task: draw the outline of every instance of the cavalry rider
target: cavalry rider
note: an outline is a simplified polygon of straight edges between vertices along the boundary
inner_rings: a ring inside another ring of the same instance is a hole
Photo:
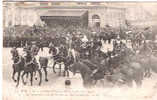
[[[27,43],[26,43],[25,47],[23,49],[24,53],[23,56],[25,59],[26,63],[30,62],[32,58],[31,53],[31,45]]]
[[[11,51],[12,57],[12,61],[13,59],[14,63],[18,63],[17,62],[19,59],[19,55],[18,51],[16,47],[13,47]]]
[[[59,54],[59,50],[57,46],[56,48],[55,45],[51,42],[49,45],[50,50],[49,48],[49,54],[50,54],[54,57],[55,57]]]
[[[116,54],[119,53],[120,53],[121,47],[121,40],[119,35],[118,35],[116,40],[114,44],[114,50]]]
[[[50,41],[49,48],[49,54],[53,53],[54,44],[51,42]]]
[[[35,69],[36,67],[37,69],[37,65],[40,69],[39,58],[37,55],[39,50],[39,49],[34,42],[31,47],[32,48],[28,48],[25,50],[26,54],[24,57],[26,62],[25,66],[27,67],[27,66],[31,64],[35,64],[36,65]]]
[[[39,61],[39,55],[38,57],[39,48],[36,43],[37,42],[34,42],[31,48],[32,58],[33,63],[35,63],[39,68],[40,70],[41,67]]]
[[[66,47],[64,46],[66,45],[60,44],[59,51],[59,56],[64,57],[66,57],[68,55],[68,51]]]
[[[31,50],[31,46],[32,46],[30,42],[29,44],[26,40],[25,48],[24,46],[23,51],[27,52],[25,51],[30,50]]]

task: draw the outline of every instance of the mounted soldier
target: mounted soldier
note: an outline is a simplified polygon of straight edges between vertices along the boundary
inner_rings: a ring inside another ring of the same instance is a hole
[[[30,50],[31,50],[31,46],[32,46],[30,42],[29,44],[26,40],[26,43],[23,49],[23,51],[27,52],[25,51]]]
[[[69,56],[68,55],[68,51],[65,45],[61,44],[59,48],[59,55],[63,57]]]
[[[53,54],[51,53],[56,54],[56,50],[54,44],[51,42],[49,45],[49,54]]]
[[[22,55],[25,59],[26,63],[27,61],[28,63],[31,58],[31,49],[32,45],[30,43],[26,42],[24,49],[23,47],[24,54]]]
[[[26,55],[24,55],[25,62],[25,64],[26,62],[25,67],[29,67],[29,65],[33,64],[36,66],[32,66],[34,70],[35,70],[40,67],[39,61],[39,57],[37,56],[39,49],[34,42],[33,44],[32,42],[32,46],[28,48],[27,45],[25,51]]]
[[[121,48],[121,40],[119,35],[118,35],[116,40],[115,41],[114,46],[114,50],[115,54],[118,54],[120,52]]]
[[[12,60],[14,61],[15,64],[17,62],[19,55],[18,51],[16,47],[13,47],[11,51],[11,54],[13,54],[12,56]]]
[[[40,66],[38,52],[39,52],[39,48],[36,43],[37,42],[34,42],[31,48],[32,60],[39,68],[40,70],[41,67]]]

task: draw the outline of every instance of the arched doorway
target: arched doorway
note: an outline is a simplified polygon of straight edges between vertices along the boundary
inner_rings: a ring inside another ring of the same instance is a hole
[[[92,16],[92,20],[93,26],[99,28],[100,26],[100,17],[99,16],[95,14],[95,15]]]

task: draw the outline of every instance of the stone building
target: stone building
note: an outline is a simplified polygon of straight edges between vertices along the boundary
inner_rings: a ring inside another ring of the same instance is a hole
[[[44,23],[48,24],[51,26],[55,23],[54,20],[59,20],[56,22],[63,22],[67,23],[66,21],[73,23],[77,23],[80,25],[91,27],[105,27],[105,25],[110,25],[113,27],[125,27],[126,25],[126,19],[130,24],[135,26],[142,27],[153,26],[157,24],[157,22],[156,18],[153,18],[154,14],[155,13],[154,9],[151,8],[151,10],[147,9],[146,10],[147,6],[153,7],[151,3],[145,3],[147,4],[142,3],[134,2],[127,3],[129,2],[3,2],[3,19],[4,17],[3,23],[4,27],[12,26],[17,25],[27,25],[32,26],[35,24],[39,25],[40,23],[41,25]],[[157,6],[157,2],[152,4],[156,7]],[[60,20],[60,19],[64,19],[65,20]],[[154,13],[150,13],[153,11]]]
[[[50,25],[51,23],[51,25],[55,23],[54,20],[65,19],[65,21],[71,19],[71,22],[80,22],[79,24],[90,27],[105,27],[105,25],[110,25],[113,27],[120,27],[125,26],[125,8],[113,7],[108,6],[104,3],[98,2],[99,3],[93,2],[95,3],[85,2],[37,2],[3,2],[4,23],[4,27],[12,26],[17,25],[27,25],[32,26],[35,24],[42,24],[43,22]]]

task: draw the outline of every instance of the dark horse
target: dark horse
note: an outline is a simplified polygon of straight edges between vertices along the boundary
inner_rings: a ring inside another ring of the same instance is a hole
[[[53,55],[52,54],[54,62],[53,67],[53,72],[56,73],[55,68],[56,70],[55,65],[58,64],[59,66],[59,75],[61,75],[62,66],[61,66],[63,63],[64,67],[64,71],[63,76],[66,76],[66,73],[68,77],[69,75],[69,67],[74,61],[74,59],[71,53],[70,52],[68,56],[68,52],[67,47],[60,48],[58,49],[53,46],[53,47],[50,48],[49,53],[52,53]]]
[[[73,64],[74,62],[74,56],[73,58],[72,54],[69,54],[69,56],[63,57],[60,56],[58,59],[54,60],[53,68],[53,72],[56,73],[55,69],[55,65],[58,64],[59,64],[59,68],[60,72],[59,70],[59,75],[61,75],[61,71],[62,69],[61,65],[63,62],[64,66],[64,69],[63,76],[66,76],[66,74],[69,78],[69,66]]]
[[[16,83],[15,74],[18,73],[17,82],[16,88],[17,87],[18,87],[20,79],[21,72],[24,71],[22,75],[23,84],[25,84],[23,77],[24,75],[30,73],[31,77],[30,81],[32,86],[33,84],[33,72],[36,72],[34,73],[38,72],[39,74],[39,79],[40,77],[39,81],[40,79],[39,84],[40,85],[41,85],[42,77],[41,69],[40,71],[37,66],[35,65],[37,64],[31,63],[26,65],[26,63],[25,59],[16,52],[11,52],[13,57],[14,58],[12,58],[14,62],[13,67],[13,71],[12,78]]]
[[[73,73],[74,75],[79,71],[83,80],[83,83],[84,87],[89,88],[90,88],[96,85],[97,81],[100,80],[103,84],[104,86],[104,80],[103,82],[104,76],[104,72],[103,71],[94,75],[92,78],[91,75],[93,72],[90,67],[86,64],[80,61],[79,62],[75,62],[70,68],[70,69]]]

